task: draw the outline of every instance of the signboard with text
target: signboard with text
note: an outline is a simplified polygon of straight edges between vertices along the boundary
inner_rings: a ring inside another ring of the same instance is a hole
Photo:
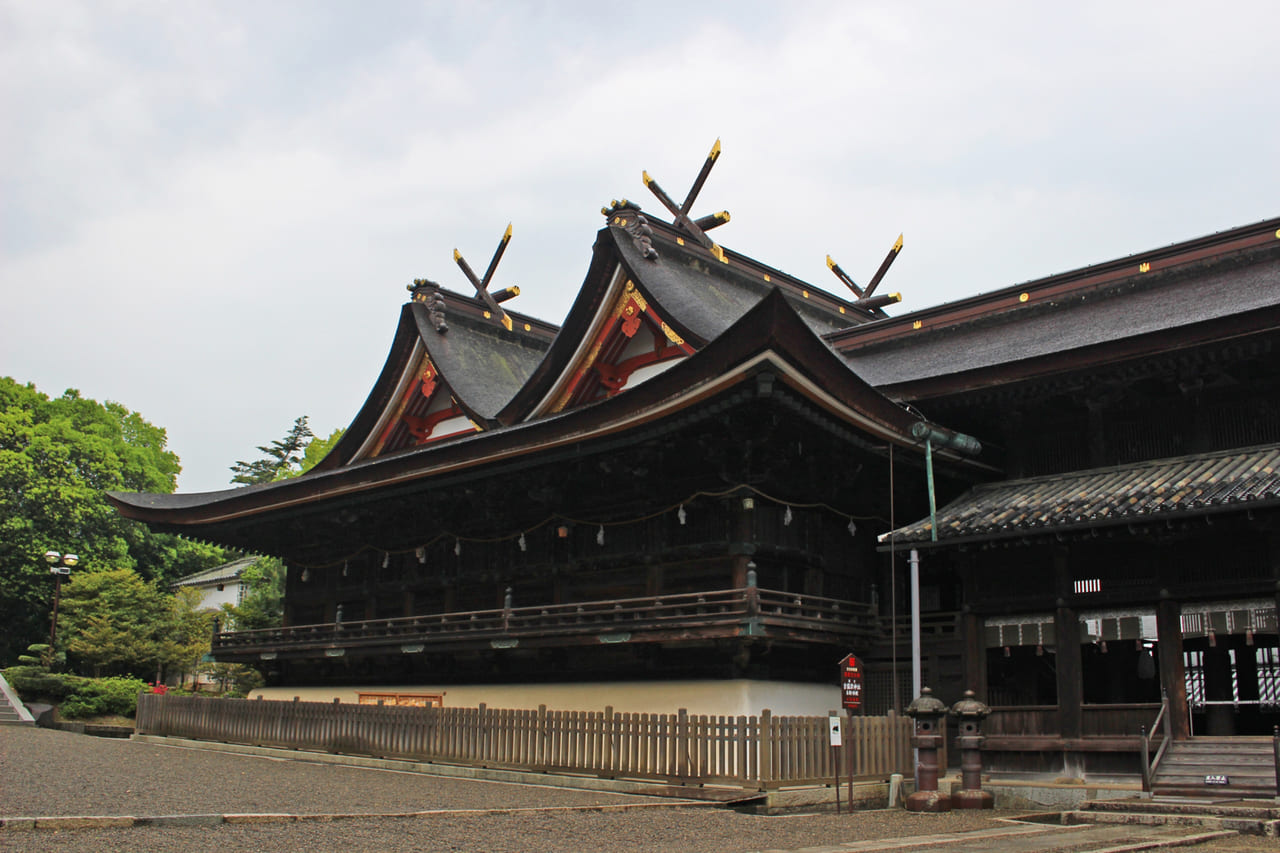
[[[863,673],[860,660],[854,654],[849,654],[839,662],[842,707],[849,711],[853,711],[861,708],[863,696]]]

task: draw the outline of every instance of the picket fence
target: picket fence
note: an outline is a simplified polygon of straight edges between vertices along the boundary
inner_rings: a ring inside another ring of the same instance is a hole
[[[891,773],[911,774],[911,719],[899,716],[841,717],[843,747],[832,751],[828,717],[774,716],[767,709],[758,716],[616,713],[610,707],[598,712],[475,708],[416,707],[293,701],[244,700],[150,694],[139,696],[136,733],[260,746],[539,772],[565,773],[688,784],[723,784],[755,790],[832,782],[838,769],[842,779],[887,779]]]

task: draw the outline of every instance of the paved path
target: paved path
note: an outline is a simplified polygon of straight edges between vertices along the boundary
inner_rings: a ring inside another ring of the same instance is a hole
[[[917,850],[943,853],[1132,850],[1134,841],[1175,841],[1168,831],[1129,827],[1065,828],[1012,823],[1000,814],[915,815],[900,810],[770,817],[743,814],[706,804],[689,804],[667,799],[523,784],[485,782],[103,739],[40,729],[4,727],[0,737],[0,850],[131,851],[324,851],[546,851],[550,853],[645,853],[649,851],[859,853]],[[1234,838],[1195,851],[1280,850],[1275,840]]]

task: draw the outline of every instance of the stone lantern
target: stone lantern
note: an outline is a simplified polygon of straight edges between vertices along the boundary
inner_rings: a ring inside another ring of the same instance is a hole
[[[962,790],[952,794],[952,805],[958,809],[989,809],[994,807],[994,798],[992,794],[981,789],[982,762],[980,748],[984,739],[980,730],[981,721],[990,714],[990,707],[975,698],[974,690],[966,690],[963,698],[954,704],[949,713],[957,718],[959,730],[957,741],[961,754]]]
[[[905,804],[907,810],[917,812],[945,812],[951,809],[951,798],[938,790],[939,764],[939,751],[942,744],[941,724],[948,712],[947,706],[933,695],[930,688],[924,686],[919,697],[912,701],[904,712],[915,720],[915,733],[913,744],[918,751],[917,790],[908,797]]]

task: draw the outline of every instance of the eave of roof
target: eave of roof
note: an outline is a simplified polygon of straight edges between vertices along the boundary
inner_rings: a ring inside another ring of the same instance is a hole
[[[926,518],[880,536],[880,542],[913,547],[943,546],[1059,534],[1119,525],[1143,524],[1219,513],[1280,506],[1280,445],[1273,444],[979,485],[937,512],[938,542],[931,542],[932,523]]]
[[[1030,371],[1052,369],[1045,361],[1066,364],[1090,346],[1107,358],[1107,347],[1125,348],[1132,339],[1146,334],[1155,343],[1161,333],[1198,328],[1226,318],[1245,316],[1280,304],[1280,218],[898,317],[835,333],[827,338],[860,374],[896,397],[912,397],[916,387],[958,381],[974,386],[984,383],[983,371],[1019,372],[1009,366],[1023,362]]]
[[[148,522],[175,525],[206,524],[259,515],[280,508],[337,499],[466,470],[482,470],[484,466],[507,459],[613,435],[668,417],[765,372],[773,372],[775,381],[782,381],[818,406],[867,434],[873,441],[919,449],[909,430],[918,419],[861,380],[806,326],[780,292],[772,291],[724,334],[673,368],[612,398],[551,417],[454,439],[307,477],[215,493],[180,495],[109,493],[109,497],[125,516]],[[991,472],[987,465],[941,453],[945,460],[970,470]]]

